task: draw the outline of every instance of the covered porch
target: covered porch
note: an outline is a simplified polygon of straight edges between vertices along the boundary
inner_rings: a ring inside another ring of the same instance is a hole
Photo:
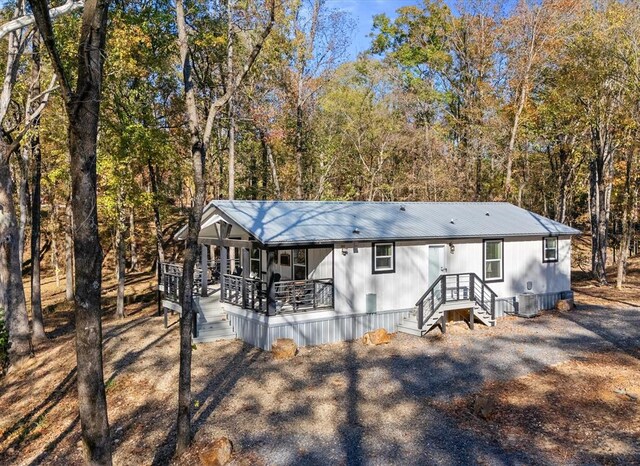
[[[330,309],[334,307],[333,245],[284,245],[279,247],[265,246],[229,220],[214,214],[203,223],[199,237],[200,257],[195,269],[194,282],[195,293],[202,298],[219,293],[218,301],[268,316]],[[180,300],[179,291],[182,278],[182,264],[165,263],[161,266],[163,298],[177,304]]]

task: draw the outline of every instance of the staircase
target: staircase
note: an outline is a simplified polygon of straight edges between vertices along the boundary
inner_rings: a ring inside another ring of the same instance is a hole
[[[398,325],[398,331],[418,336],[422,336],[439,324],[444,334],[446,330],[446,312],[460,310],[472,310],[473,320],[469,322],[472,328],[475,321],[480,322],[487,326],[495,326],[495,301],[496,295],[475,273],[466,273],[464,274],[451,274],[441,275],[429,288],[416,304],[415,310]]]
[[[219,300],[220,296],[218,291],[211,296],[199,298],[198,311],[197,336],[193,338],[194,343],[203,343],[222,340],[237,339],[236,334],[227,319],[227,315],[222,306]]]

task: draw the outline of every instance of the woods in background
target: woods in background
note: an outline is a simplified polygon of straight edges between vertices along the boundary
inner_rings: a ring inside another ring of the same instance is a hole
[[[355,58],[348,55],[354,17],[323,0],[132,1],[110,5],[100,1],[54,3],[21,0],[2,9],[0,57],[6,65],[0,99],[0,296],[15,360],[29,355],[32,338],[45,338],[40,291],[40,261],[76,307],[84,333],[78,332],[79,356],[99,360],[101,269],[107,266],[118,279],[116,317],[124,317],[125,275],[154,267],[168,255],[184,253],[184,283],[192,283],[198,226],[205,200],[218,198],[401,201],[507,201],[591,233],[591,271],[603,285],[612,247],[616,252],[619,288],[624,282],[627,258],[638,220],[640,84],[640,6],[637,2],[578,0],[522,0],[505,11],[502,2],[472,0],[461,3],[455,12],[440,0],[399,8],[395,17],[375,16],[369,50]],[[83,425],[96,410],[103,413],[93,421],[98,462],[108,462],[110,454],[102,377],[94,366],[93,372],[77,372],[97,397],[83,414]],[[190,311],[187,303],[183,327],[180,432],[179,450],[186,448],[189,438]],[[169,248],[174,232],[188,217],[191,237],[184,251]],[[24,295],[23,275],[31,277],[31,297]]]

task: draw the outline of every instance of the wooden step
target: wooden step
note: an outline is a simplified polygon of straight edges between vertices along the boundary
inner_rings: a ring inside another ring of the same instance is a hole
[[[397,331],[400,332],[420,337],[424,335],[426,332],[417,328],[417,322],[413,323],[403,321],[397,325]]]
[[[216,322],[203,322],[198,325],[199,332],[202,332],[212,330],[231,329],[230,323],[227,321],[218,321]]]
[[[208,343],[223,340],[233,340],[238,339],[236,335],[233,331],[229,330],[229,331],[225,333],[219,332],[210,332],[199,334],[198,337],[193,339],[193,343]]]

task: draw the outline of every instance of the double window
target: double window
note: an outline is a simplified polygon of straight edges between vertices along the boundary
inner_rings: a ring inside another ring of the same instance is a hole
[[[391,273],[395,272],[395,243],[388,242],[386,243],[373,243],[372,247],[373,251],[372,258],[372,273],[376,274],[383,273]]]
[[[499,239],[500,240],[485,240],[484,245],[483,262],[484,260],[483,268],[484,280],[488,282],[495,281],[502,281],[503,279],[504,266],[503,257],[503,240]]]
[[[547,263],[552,262],[558,262],[558,237],[544,237],[543,240],[543,262]]]

